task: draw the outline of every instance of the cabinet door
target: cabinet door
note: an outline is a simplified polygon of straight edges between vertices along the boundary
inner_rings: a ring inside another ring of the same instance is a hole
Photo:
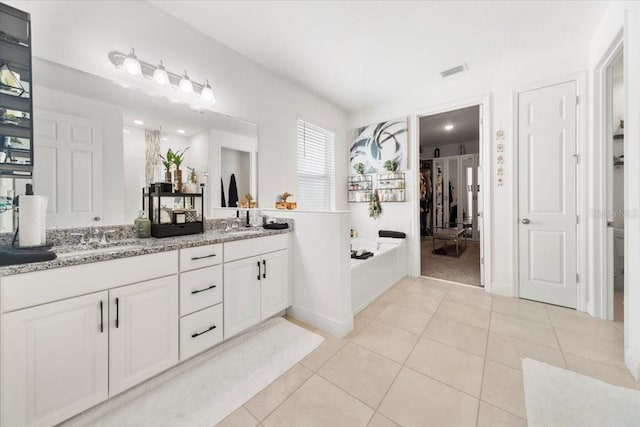
[[[112,396],[178,363],[179,322],[178,301],[178,279],[176,275],[137,284],[126,286],[109,291],[110,306],[109,393]]]
[[[54,425],[106,399],[108,395],[108,363],[107,292],[105,291],[8,313],[2,316],[2,391],[2,407],[1,426],[13,426]]]
[[[267,254],[262,256],[263,276],[261,294],[261,318],[265,319],[287,308],[291,303],[291,288],[289,284],[289,258],[288,249]]]
[[[261,321],[261,300],[260,285],[262,281],[262,257],[254,257],[224,264],[224,338],[226,339],[240,332]]]

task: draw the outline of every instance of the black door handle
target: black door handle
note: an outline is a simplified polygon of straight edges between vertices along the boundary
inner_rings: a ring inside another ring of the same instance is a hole
[[[103,333],[104,331],[104,325],[103,306],[103,301],[101,300],[99,305],[100,311],[100,333]]]
[[[257,261],[258,271],[257,279],[260,280],[261,280],[261,268],[260,261]]]
[[[217,256],[217,254],[209,254],[211,255],[200,256],[192,257],[191,260],[198,260],[202,259],[209,258]]]
[[[213,330],[216,329],[216,326],[214,325],[201,332],[195,333],[191,335],[192,338],[196,338],[197,337]]]
[[[195,294],[206,291],[212,289],[216,288],[218,286],[214,285],[212,285],[208,287],[203,289],[195,290],[191,291],[191,294]]]
[[[263,278],[266,279],[266,274],[267,270],[266,266],[266,262],[265,260],[261,261],[263,262],[264,271],[263,272]]]
[[[119,328],[119,298],[115,298],[116,310],[115,328]]]

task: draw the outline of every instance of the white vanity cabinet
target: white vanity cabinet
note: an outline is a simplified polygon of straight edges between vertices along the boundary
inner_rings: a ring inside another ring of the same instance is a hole
[[[165,370],[178,362],[179,343],[178,336],[179,319],[178,300],[178,277],[174,275],[166,277],[109,290],[110,310],[109,351],[109,395],[113,396]]]
[[[68,418],[108,398],[108,292],[104,291],[4,314],[2,318],[2,388],[1,393],[2,399],[1,426],[50,426]]]
[[[2,314],[0,318],[0,427],[55,425],[168,368],[178,362],[178,251],[166,252],[7,276],[0,279]]]
[[[253,239],[225,243],[224,286],[224,338],[228,338],[287,308],[291,302],[291,287],[289,281],[289,271],[290,267],[288,249],[288,235],[284,234]]]

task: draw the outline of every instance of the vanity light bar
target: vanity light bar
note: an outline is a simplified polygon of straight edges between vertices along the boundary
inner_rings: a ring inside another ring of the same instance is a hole
[[[115,67],[119,69],[124,68],[130,75],[140,75],[148,80],[156,81],[161,87],[167,82],[173,87],[187,93],[193,93],[197,94],[204,100],[211,103],[216,103],[215,95],[207,79],[204,83],[199,83],[190,79],[186,71],[182,74],[177,74],[167,70],[164,67],[161,60],[157,66],[139,59],[135,54],[134,49],[131,49],[131,53],[127,54],[117,51],[113,51],[109,52],[108,57],[110,61]]]

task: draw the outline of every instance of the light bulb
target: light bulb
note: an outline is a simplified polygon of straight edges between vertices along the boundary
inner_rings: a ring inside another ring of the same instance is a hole
[[[214,103],[216,102],[215,95],[208,81],[209,80],[207,80],[201,92],[201,95],[202,99],[208,102]]]
[[[448,131],[453,130],[454,126],[452,124],[448,124],[444,126],[444,129]]]
[[[132,47],[130,54],[126,56],[123,62],[123,66],[127,73],[133,75],[137,75],[141,73],[141,67]]]
[[[161,60],[159,64],[154,72],[153,76],[153,80],[158,84],[162,86],[168,83],[169,81],[169,77],[167,72]]]
[[[182,92],[187,93],[192,93],[193,91],[193,85],[188,75],[187,74],[186,69],[185,72],[182,78],[179,83],[179,88]]]

